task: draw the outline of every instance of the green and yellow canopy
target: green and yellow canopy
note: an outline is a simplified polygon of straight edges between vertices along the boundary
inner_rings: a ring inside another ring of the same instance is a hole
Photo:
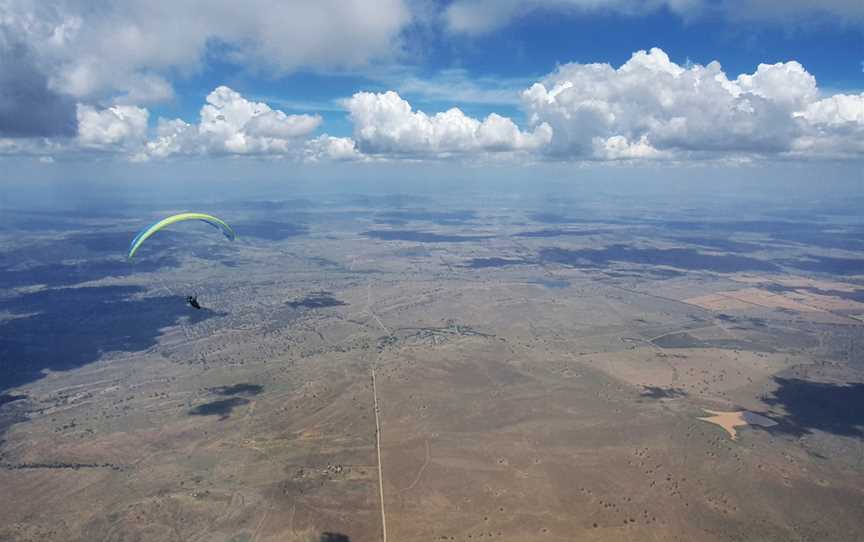
[[[221,230],[225,237],[232,241],[236,239],[236,235],[233,229],[224,221],[212,215],[201,213],[188,212],[170,216],[146,227],[139,232],[132,241],[128,253],[127,258],[131,260],[141,245],[150,237],[162,229],[172,224],[183,221],[192,220],[199,220],[207,223]]]

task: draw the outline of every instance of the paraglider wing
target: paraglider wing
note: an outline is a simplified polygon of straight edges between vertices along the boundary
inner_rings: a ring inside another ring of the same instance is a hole
[[[203,221],[221,230],[225,237],[232,241],[236,239],[236,235],[232,228],[225,222],[214,216],[202,213],[194,213],[190,212],[177,214],[166,218],[148,226],[140,231],[131,242],[127,258],[131,260],[141,245],[150,237],[160,230],[172,224],[183,221],[190,220],[198,220]]]

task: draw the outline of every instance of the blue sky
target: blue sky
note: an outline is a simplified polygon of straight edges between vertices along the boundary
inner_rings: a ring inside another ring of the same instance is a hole
[[[396,162],[415,168],[432,163],[483,165],[524,169],[554,163],[704,165],[772,164],[793,160],[809,164],[860,164],[864,148],[864,7],[856,1],[680,0],[380,0],[323,0],[312,4],[256,0],[248,3],[132,0],[120,4],[77,1],[37,3],[13,0],[3,6],[0,46],[4,67],[0,75],[0,156],[19,178],[60,163],[98,171],[111,161],[135,169],[192,160],[218,168],[224,160],[243,159],[259,170],[288,162],[322,167],[348,162],[372,169]]]
[[[518,96],[527,81],[534,81],[566,62],[607,62],[617,66],[627,61],[635,50],[660,47],[677,63],[692,62],[706,64],[717,59],[729,74],[750,73],[760,64],[798,60],[827,90],[860,93],[864,88],[864,37],[861,26],[829,18],[809,24],[765,21],[730,22],[716,15],[689,20],[663,9],[640,17],[610,13],[586,14],[548,10],[526,14],[500,30],[480,35],[451,34],[439,28],[424,32],[394,65],[347,73],[319,72],[307,69],[283,75],[248,72],[241,66],[219,60],[217,51],[202,73],[174,83],[183,90],[176,101],[164,105],[161,114],[195,117],[206,94],[222,83],[251,96],[280,106],[283,110],[299,113],[318,107],[334,134],[350,135],[351,127],[337,101],[359,90],[382,92],[399,85],[398,74],[406,72],[432,83],[446,84],[446,74],[461,71],[481,88],[509,90],[511,103],[460,102],[456,95],[452,100],[411,90],[399,93],[424,110],[437,111],[456,106],[478,117],[494,112],[519,115]]]

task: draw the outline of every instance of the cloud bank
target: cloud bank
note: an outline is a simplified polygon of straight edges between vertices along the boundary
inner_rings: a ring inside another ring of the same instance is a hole
[[[352,127],[352,137],[337,137],[319,132],[324,122],[319,115],[288,114],[265,103],[250,100],[228,87],[221,85],[208,94],[196,121],[160,118],[151,127],[149,110],[141,106],[121,104],[104,107],[77,103],[75,138],[0,139],[0,153],[46,155],[82,152],[115,153],[139,161],[195,156],[275,157],[314,162],[354,160],[509,160],[522,164],[544,161],[653,161],[658,162],[770,160],[861,160],[864,156],[864,93],[824,95],[813,76],[797,61],[759,65],[754,72],[729,77],[718,63],[680,66],[658,48],[634,53],[629,60],[617,68],[605,63],[566,63],[521,92],[521,105],[526,119],[522,127],[513,119],[494,113],[478,119],[455,107],[437,113],[418,110],[396,92],[359,92],[341,101]]]

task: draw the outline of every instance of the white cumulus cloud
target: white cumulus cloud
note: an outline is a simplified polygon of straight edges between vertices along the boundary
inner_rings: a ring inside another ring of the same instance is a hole
[[[305,160],[310,162],[329,161],[349,161],[364,160],[368,159],[357,148],[354,140],[347,137],[335,137],[324,134],[316,138],[308,141],[305,146]]]
[[[119,105],[103,109],[97,109],[88,105],[78,104],[77,109],[78,131],[78,142],[85,148],[112,150],[124,148],[131,148],[141,144],[147,136],[149,113],[146,109],[134,106]]]
[[[851,126],[860,125],[864,126],[864,93],[856,95],[847,95],[839,94],[810,103],[799,115],[814,125],[821,125],[838,126],[847,125]]]
[[[612,136],[608,138],[596,137],[592,139],[592,147],[593,155],[598,158],[608,160],[627,160],[654,159],[664,157],[663,153],[652,147],[644,135],[637,141],[628,141],[626,137],[622,136]]]
[[[803,156],[823,156],[831,158],[864,157],[864,93],[856,95],[835,95],[811,103],[802,111],[795,114],[808,129],[794,144],[794,151]]]
[[[162,158],[176,154],[239,154],[279,155],[296,153],[302,145],[304,138],[316,130],[323,120],[318,116],[308,115],[288,115],[279,110],[274,110],[265,103],[250,101],[237,92],[225,86],[219,86],[209,94],[200,112],[200,122],[194,125],[179,119],[159,119],[155,138],[147,143],[146,152],[149,156]]]
[[[510,119],[493,113],[481,121],[466,115],[457,107],[432,115],[413,110],[410,104],[395,92],[389,91],[382,93],[359,92],[344,102],[354,126],[354,138],[361,151],[372,154],[430,157],[485,152],[516,151],[533,151],[548,143],[552,135],[550,127],[543,123],[538,123],[533,132],[523,132]]]
[[[547,153],[560,158],[604,159],[661,157],[690,158],[727,157],[731,155],[769,155],[818,153],[861,131],[860,97],[840,95],[821,100],[815,78],[795,61],[759,66],[755,72],[729,79],[718,62],[684,67],[671,61],[664,51],[656,49],[634,53],[629,61],[616,69],[608,64],[565,64],[523,93],[523,103],[533,126],[552,126],[552,137]],[[855,144],[844,144],[837,147],[854,154]]]

